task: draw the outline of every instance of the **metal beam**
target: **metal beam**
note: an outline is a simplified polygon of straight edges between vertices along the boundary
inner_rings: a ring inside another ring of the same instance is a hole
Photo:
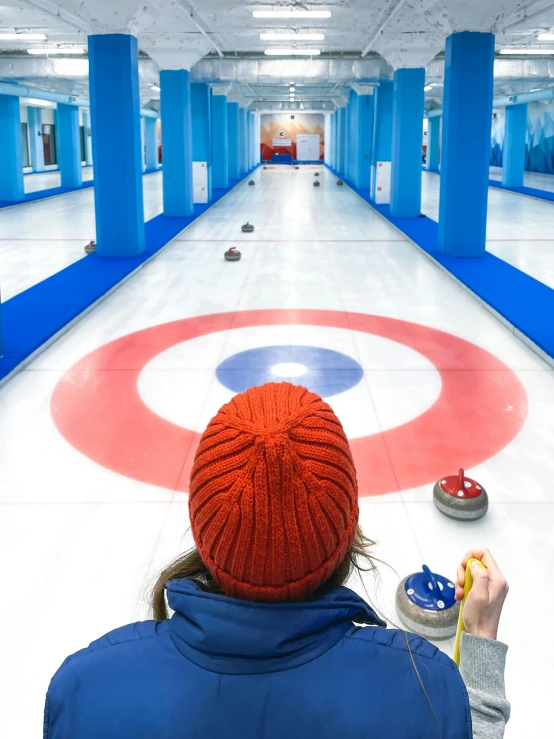
[[[190,21],[207,40],[221,58],[223,58],[223,53],[219,46],[215,42],[211,36],[194,17],[195,9],[191,2],[184,0],[176,0],[176,5],[186,14]]]
[[[390,11],[375,33],[362,51],[361,56],[365,57],[372,48],[375,42],[389,23],[396,15],[401,8],[405,4],[406,0],[396,0],[396,4]],[[389,10],[395,1],[395,0],[391,0],[388,10]]]
[[[63,21],[69,25],[79,30],[89,34],[91,30],[91,26],[82,18],[68,11],[61,6],[57,5],[49,0],[24,0],[28,5],[42,10],[55,18]]]

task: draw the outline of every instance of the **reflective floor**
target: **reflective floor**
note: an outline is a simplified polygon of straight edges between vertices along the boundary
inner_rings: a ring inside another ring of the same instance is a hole
[[[243,364],[238,378],[247,385],[269,378],[322,383],[350,438],[360,479],[361,524],[376,544],[382,581],[353,582],[395,623],[394,592],[399,578],[426,565],[450,577],[467,548],[486,545],[494,553],[512,585],[498,637],[509,644],[507,688],[514,709],[506,737],[548,736],[551,726],[549,705],[554,646],[546,635],[554,596],[549,585],[554,554],[554,503],[552,450],[554,446],[554,372],[348,188],[337,188],[333,174],[319,167],[321,187],[313,188],[314,168],[281,168],[255,172],[256,187],[243,183],[0,390],[0,579],[13,607],[2,609],[6,624],[0,631],[0,692],[5,707],[0,722],[2,736],[35,736],[40,732],[44,696],[50,677],[66,656],[116,626],[148,616],[144,595],[156,572],[188,544],[187,474],[198,436],[215,410],[234,393],[223,371],[244,351],[257,360]],[[79,249],[93,235],[90,190],[50,202],[61,210],[56,218],[27,217],[26,205],[0,213],[0,233],[10,228],[11,237],[75,238]],[[432,502],[433,482],[461,466],[486,487],[492,504],[486,517],[474,523],[458,523],[439,514]],[[225,263],[222,254],[232,243],[242,251],[241,262]],[[354,372],[344,385],[340,374],[339,357]],[[433,175],[425,175],[427,205],[433,200]],[[254,234],[243,234],[239,228],[247,220],[256,226]],[[327,357],[313,373],[313,356]],[[153,192],[150,208],[159,207],[159,192]],[[150,175],[146,182],[159,186],[159,175]],[[451,653],[450,640],[440,646]]]
[[[59,170],[55,170],[38,173],[25,175],[24,180],[25,192],[27,193],[59,187],[61,186],[61,174]],[[83,181],[88,181],[93,179],[93,167],[82,167],[82,177]]]
[[[29,288],[85,256],[84,246],[95,237],[94,194],[92,187],[81,191],[28,203],[0,210],[0,287],[3,302]],[[144,175],[143,182],[145,219],[148,220],[162,212],[162,172]],[[35,177],[44,179],[59,176],[59,172],[26,176],[26,180]],[[57,186],[44,182],[42,188]],[[92,168],[86,168],[83,172],[91,172]]]
[[[548,286],[554,288],[554,203],[489,187],[488,193],[487,250]],[[422,182],[422,212],[434,220],[438,220],[440,176],[436,174],[424,171]],[[528,173],[529,186],[540,187],[535,180],[551,177],[550,175],[539,175]]]

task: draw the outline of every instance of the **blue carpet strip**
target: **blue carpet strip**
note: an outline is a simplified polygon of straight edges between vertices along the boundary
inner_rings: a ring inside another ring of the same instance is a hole
[[[369,190],[357,188],[342,175],[329,168],[372,207],[448,271],[548,355],[554,358],[554,290],[490,253],[478,258],[462,258],[446,256],[440,253],[438,247],[438,223],[426,217],[401,218],[391,215],[389,205],[377,205],[371,200]]]
[[[231,180],[228,189],[213,189],[213,200],[207,204],[195,204],[193,216],[187,217],[167,217],[162,214],[146,222],[146,250],[138,257],[100,257],[94,252],[2,304],[1,309],[2,330],[0,334],[0,346],[3,338],[3,353],[0,359],[0,381],[9,374],[45,343],[121,281],[160,250],[166,244],[223,197],[251,173],[252,169],[238,180]]]

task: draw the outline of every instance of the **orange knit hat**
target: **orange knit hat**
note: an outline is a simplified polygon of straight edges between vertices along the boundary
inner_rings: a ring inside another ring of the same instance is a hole
[[[204,563],[226,595],[254,601],[280,602],[302,600],[326,581],[345,557],[354,539],[358,518],[357,480],[349,445],[341,424],[327,403],[304,388],[285,383],[269,383],[238,395],[221,408],[209,424],[200,441],[191,475],[189,507],[193,535]]]

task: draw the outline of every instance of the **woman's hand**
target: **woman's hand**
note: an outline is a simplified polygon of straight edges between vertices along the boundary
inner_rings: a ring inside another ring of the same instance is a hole
[[[466,566],[469,559],[475,558],[481,561],[487,569],[483,569],[478,563],[471,564],[471,572],[473,579],[473,585],[464,605],[463,614],[464,624],[467,632],[474,635],[496,640],[500,616],[509,587],[507,582],[489,551],[485,549],[478,549],[467,552],[458,568],[455,595],[457,601],[463,599]]]

